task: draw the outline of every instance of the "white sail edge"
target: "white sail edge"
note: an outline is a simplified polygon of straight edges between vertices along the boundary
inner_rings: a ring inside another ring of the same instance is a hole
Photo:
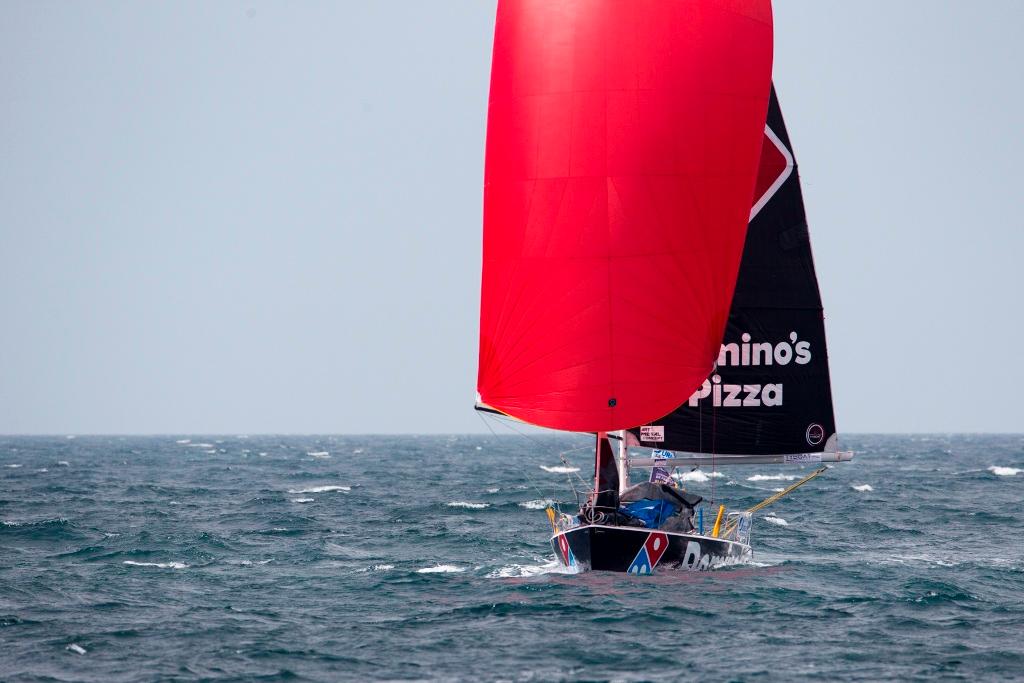
[[[718,466],[764,464],[805,464],[843,462],[853,460],[853,451],[828,451],[811,453],[753,455],[684,455],[673,458],[628,458],[630,466],[645,467],[664,466],[662,467],[676,467],[700,465],[713,465]]]

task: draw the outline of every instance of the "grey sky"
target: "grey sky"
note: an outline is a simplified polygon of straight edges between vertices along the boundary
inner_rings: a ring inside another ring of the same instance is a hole
[[[482,170],[493,2],[400,2],[274,3],[1,3],[0,27],[0,433],[459,432],[485,429],[474,412]],[[801,171],[827,317],[838,425],[841,431],[1022,431],[1024,424],[1013,390],[1024,383],[1021,310],[1021,189],[1024,2],[839,2],[776,0],[776,82]]]

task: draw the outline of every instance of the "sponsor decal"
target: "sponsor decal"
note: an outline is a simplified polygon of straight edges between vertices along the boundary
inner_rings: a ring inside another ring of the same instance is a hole
[[[755,187],[754,195],[757,199],[751,209],[749,217],[751,221],[770,200],[782,186],[792,173],[794,166],[794,161],[791,153],[772,129],[766,124],[764,131],[764,137],[758,175]]]
[[[649,481],[653,483],[668,484],[673,484],[669,469],[664,466],[666,460],[675,458],[675,454],[671,451],[660,449],[652,449],[652,456],[656,459],[656,463],[652,470]]]
[[[558,543],[565,566],[572,567],[576,566],[575,558],[565,534],[560,534],[558,537]]]
[[[808,445],[816,446],[820,444],[824,438],[824,429],[821,424],[813,423],[807,427],[805,435]]]
[[[648,425],[640,427],[640,435],[641,441],[646,442],[659,443],[664,441],[664,437],[665,429],[663,425]]]
[[[789,334],[789,339],[778,342],[755,342],[749,333],[742,333],[740,342],[722,343],[717,363],[717,368],[764,366],[785,366],[792,362],[803,366],[812,360],[810,342],[799,339],[798,333],[794,331]],[[695,408],[703,400],[710,398],[713,407],[771,407],[783,405],[783,383],[749,384],[725,384],[719,374],[715,374],[707,380],[689,397],[688,405]]]
[[[694,570],[698,571],[707,569],[710,565],[711,559],[710,555],[701,556],[701,551],[700,544],[696,541],[688,541],[681,564],[679,565],[689,570]]]
[[[783,462],[786,464],[821,463],[821,453],[807,453],[805,454],[790,454],[784,455]]]
[[[650,575],[667,550],[669,543],[668,536],[662,532],[650,532],[641,548],[627,570],[627,573],[638,575]]]
[[[649,481],[652,483],[667,484],[672,484],[673,482],[669,470],[663,467],[657,466],[653,467]]]

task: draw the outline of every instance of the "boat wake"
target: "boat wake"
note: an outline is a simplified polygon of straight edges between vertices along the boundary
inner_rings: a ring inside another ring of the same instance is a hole
[[[524,578],[548,574],[572,574],[577,573],[577,569],[563,565],[555,559],[541,561],[538,557],[539,564],[512,564],[501,567],[487,574],[485,578]]]

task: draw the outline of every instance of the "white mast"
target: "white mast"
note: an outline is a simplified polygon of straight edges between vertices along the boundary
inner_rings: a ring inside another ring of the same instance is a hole
[[[619,479],[619,491],[620,495],[630,486],[629,481],[630,467],[628,457],[628,449],[626,441],[626,436],[627,432],[621,429],[619,433],[620,438],[618,459],[617,463]]]

